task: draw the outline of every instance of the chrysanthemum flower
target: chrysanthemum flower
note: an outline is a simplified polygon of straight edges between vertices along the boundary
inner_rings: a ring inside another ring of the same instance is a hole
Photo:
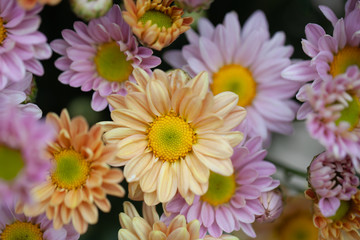
[[[124,202],[124,212],[119,214],[119,217],[121,228],[118,233],[118,239],[121,240],[164,240],[162,239],[171,240],[185,239],[190,240],[198,240],[199,236],[199,224],[197,220],[194,220],[190,222],[186,222],[185,217],[181,215],[177,216],[168,226],[161,222],[154,206],[149,207],[144,202],[142,210],[143,212],[143,217],[141,217],[133,205],[129,202]]]
[[[0,100],[1,104],[0,109],[7,106],[7,105],[14,104],[16,105],[24,111],[32,114],[39,119],[40,119],[42,115],[42,111],[36,104],[30,103],[33,99],[34,91],[36,92],[35,88],[34,83],[33,77],[31,73],[27,72],[24,79],[23,79],[18,82],[8,82],[3,89],[0,90]]]
[[[144,200],[149,205],[170,201],[178,190],[183,197],[191,204],[194,194],[201,195],[206,192],[208,185],[210,170],[220,175],[229,176],[233,174],[233,168],[230,158],[233,153],[233,149],[242,139],[241,132],[231,130],[243,120],[246,114],[244,109],[236,105],[238,98],[235,94],[228,92],[222,93],[215,96],[208,90],[208,76],[204,71],[190,80],[182,70],[176,70],[166,75],[162,70],[155,70],[151,78],[144,70],[135,69],[134,74],[137,84],[129,83],[132,90],[125,96],[113,95],[108,98],[109,102],[115,110],[111,112],[112,121],[99,123],[106,127],[107,131],[104,135],[105,142],[118,144],[117,158],[113,165],[124,166],[124,176],[130,184],[129,191],[138,187],[144,192]]]
[[[332,10],[325,6],[320,6],[320,9],[328,20],[331,22],[334,28],[333,32],[333,36],[326,34],[325,30],[320,26],[316,24],[308,24],[305,28],[306,39],[301,40],[304,52],[312,59],[310,60],[300,61],[290,66],[283,71],[282,76],[285,78],[303,83],[314,80],[312,84],[305,84],[300,90],[297,96],[298,100],[305,102],[299,110],[297,118],[301,120],[306,118],[306,115],[309,111],[309,104],[308,104],[305,90],[307,85],[310,85],[314,90],[318,90],[320,83],[325,80],[330,80],[340,74],[344,74],[349,66],[356,65],[360,68],[360,38],[358,33],[360,29],[360,1],[356,0],[348,0],[346,6],[346,13],[345,18],[338,19]]]
[[[231,235],[229,235],[225,234],[217,238],[213,237],[209,235],[207,235],[202,239],[205,240],[238,240],[240,239],[236,237]]]
[[[24,206],[24,212],[26,215],[33,216],[46,212],[47,217],[53,221],[54,228],[58,229],[71,221],[77,232],[82,233],[86,232],[89,223],[92,224],[96,223],[98,219],[98,207],[103,211],[108,212],[110,209],[110,203],[105,195],[108,194],[120,197],[124,196],[124,189],[118,183],[124,178],[120,169],[112,169],[106,164],[114,159],[117,148],[113,145],[104,145],[101,139],[102,135],[102,131],[101,126],[96,125],[89,129],[86,120],[82,117],[77,117],[70,120],[67,110],[63,110],[59,118],[55,113],[48,114],[46,120],[54,125],[58,133],[56,141],[50,143],[48,151],[49,156],[52,160],[53,166],[45,182],[35,187],[32,191],[37,201],[35,204],[28,204]]]
[[[274,165],[263,160],[267,152],[262,149],[262,141],[260,137],[249,139],[242,147],[235,148],[234,154],[231,159],[234,166],[234,174],[229,176],[223,176],[213,172],[210,173],[209,182],[209,187],[206,193],[201,196],[196,196],[192,205],[188,205],[182,197],[178,195],[171,201],[167,203],[165,208],[167,213],[172,213],[168,217],[162,216],[163,219],[170,220],[179,214],[185,215],[188,221],[198,219],[200,223],[200,237],[203,237],[207,232],[214,237],[220,237],[223,231],[229,233],[237,231],[241,228],[246,234],[252,237],[257,237],[251,225],[255,220],[256,216],[263,215],[265,211],[263,206],[259,199],[262,193],[272,190],[279,185],[279,181],[272,179],[270,175],[275,173],[276,169]]]
[[[134,0],[124,0],[125,7],[126,11],[123,11],[125,21],[131,26],[133,32],[144,45],[159,51],[163,48],[169,45],[178,38],[179,35],[190,29],[190,25],[194,20],[190,17],[182,17],[183,13],[182,9],[175,6],[171,6],[173,0],[137,0],[135,5]]]
[[[324,81],[320,84],[319,89],[315,90],[308,85],[306,89],[308,102],[310,107],[310,111],[307,115],[307,127],[311,136],[316,139],[338,158],[344,158],[348,153],[354,160],[354,165],[359,171],[359,163],[355,159],[360,156],[360,72],[359,67],[353,66],[348,68],[345,74],[338,75],[333,79],[329,81]]]
[[[80,18],[84,20],[88,21],[92,19],[100,17],[106,14],[112,6],[114,1],[110,0],[90,0],[92,1],[86,0],[70,0],[70,5],[73,12]]]
[[[9,203],[17,199],[22,199],[22,201],[27,202],[31,200],[29,193],[31,188],[41,183],[46,177],[46,175],[50,168],[50,164],[45,156],[46,147],[48,142],[51,141],[54,135],[54,131],[52,127],[40,121],[32,114],[27,113],[21,110],[15,105],[9,105],[0,107],[0,203]]]
[[[175,0],[176,5],[177,5],[185,10],[189,12],[203,10],[208,9],[213,0]]]
[[[128,80],[133,80],[132,72],[134,68],[141,68],[150,73],[150,68],[157,66],[161,61],[158,57],[152,56],[152,51],[144,47],[138,47],[135,37],[132,35],[131,30],[122,17],[121,11],[118,5],[114,5],[105,16],[90,21],[88,26],[80,21],[74,23],[74,31],[66,29],[61,32],[64,40],[60,39],[54,40],[51,44],[52,49],[63,56],[56,60],[55,66],[64,72],[59,77],[59,81],[64,84],[68,84],[73,87],[81,87],[81,91],[87,91],[94,90],[91,105],[95,111],[100,111],[106,108],[107,104],[106,97],[111,94],[115,93],[125,95],[126,91],[123,87],[123,83]]]
[[[271,222],[277,219],[281,214],[283,210],[283,206],[284,204],[282,198],[283,197],[281,192],[278,188],[274,190],[268,192],[262,193],[259,199],[261,204],[263,205],[265,211],[263,215],[256,217],[256,221],[260,223],[267,222]]]
[[[17,0],[19,5],[25,9],[30,10],[34,8],[38,2],[40,4],[45,4],[52,5],[52,6],[57,4],[62,0]]]
[[[298,83],[284,80],[280,75],[281,71],[291,63],[289,58],[293,51],[292,46],[284,46],[285,36],[281,31],[277,33],[270,40],[267,20],[263,12],[257,11],[250,17],[241,30],[237,14],[233,12],[227,14],[223,23],[214,27],[209,20],[202,18],[198,22],[199,35],[190,29],[186,34],[190,44],[183,47],[181,51],[175,50],[167,52],[164,57],[172,66],[185,69],[192,76],[204,70],[209,72],[212,93],[216,94],[226,91],[232,91],[239,96],[238,105],[245,107],[247,111],[247,118],[249,123],[249,137],[260,136],[264,139],[269,140],[269,131],[287,134],[293,132],[291,123],[295,116],[296,104],[290,100],[295,94],[299,87]]]
[[[23,214],[16,214],[13,203],[8,205],[0,205],[0,239],[3,240],[45,240],[75,240],[79,239],[80,235],[76,232],[71,224],[65,225],[60,229],[57,230],[52,227],[52,221],[47,218],[45,214],[40,215],[35,217],[28,217]]]
[[[308,169],[309,178],[308,179],[310,186],[319,198],[319,208],[321,212],[326,218],[334,215],[340,206],[340,201],[348,201],[357,192],[357,188],[359,184],[359,180],[355,173],[353,165],[350,158],[348,156],[343,159],[337,159],[327,152],[323,152],[314,158]]]
[[[319,233],[318,240],[356,240],[360,239],[359,229],[360,227],[360,193],[359,191],[351,197],[350,201],[341,201],[341,204],[335,215],[331,217],[327,217],[323,216],[319,208],[318,202],[319,200],[314,192],[309,188],[305,193],[306,197],[314,201],[314,213],[313,220],[315,227],[319,229]]]
[[[26,11],[17,4],[16,0],[0,0],[0,84],[0,89],[3,89],[7,85],[9,81],[13,81],[17,82],[24,79],[26,70],[36,75],[43,75],[44,71],[43,67],[38,60],[47,59],[51,56],[51,50],[49,46],[46,42],[46,37],[37,30],[40,24],[41,20],[37,13],[41,11],[42,7],[39,5],[30,11]]]

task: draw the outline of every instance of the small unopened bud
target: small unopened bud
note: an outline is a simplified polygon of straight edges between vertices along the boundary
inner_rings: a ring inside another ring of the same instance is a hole
[[[265,210],[265,213],[262,215],[257,217],[256,221],[261,223],[266,222],[271,222],[273,221],[279,217],[283,210],[283,206],[282,195],[281,191],[277,189],[275,189],[275,190],[264,193],[262,193],[259,199]]]
[[[106,14],[113,4],[113,0],[70,0],[70,4],[73,11],[78,17],[86,21],[88,21],[94,18],[97,18],[102,16]]]

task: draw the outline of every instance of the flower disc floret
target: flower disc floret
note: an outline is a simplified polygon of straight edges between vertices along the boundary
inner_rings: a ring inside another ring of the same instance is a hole
[[[15,222],[9,225],[7,225],[0,235],[1,239],[4,240],[29,239],[32,240],[43,240],[43,234],[41,230],[40,229],[39,225],[35,225],[29,222],[25,222],[15,221]]]

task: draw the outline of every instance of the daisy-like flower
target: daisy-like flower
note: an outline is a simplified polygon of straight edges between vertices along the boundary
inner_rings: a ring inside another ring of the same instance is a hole
[[[345,18],[338,19],[331,9],[325,6],[320,6],[320,9],[328,20],[331,22],[334,28],[332,36],[326,33],[322,27],[316,24],[308,24],[305,28],[306,39],[302,40],[303,51],[312,59],[310,60],[300,61],[286,68],[282,73],[282,77],[302,83],[314,80],[312,84],[305,84],[299,91],[297,95],[298,100],[305,102],[299,110],[297,118],[301,120],[305,119],[310,107],[307,101],[306,92],[307,85],[310,85],[314,90],[318,90],[322,81],[332,79],[338,75],[345,73],[349,66],[356,65],[360,68],[360,37],[359,33],[360,27],[360,1],[356,0],[348,0],[346,4],[346,13]]]
[[[177,5],[185,10],[189,12],[196,11],[198,11],[208,9],[213,0],[175,0],[176,5]]]
[[[256,217],[256,221],[260,223],[267,222],[271,222],[277,219],[281,214],[283,210],[283,206],[284,204],[282,198],[283,197],[281,192],[278,188],[274,190],[268,192],[262,193],[259,199],[264,208],[265,211],[263,215]]]
[[[18,82],[8,82],[4,88],[0,90],[0,100],[2,104],[0,107],[0,109],[5,106],[11,104],[15,104],[24,111],[31,113],[39,119],[40,119],[42,115],[42,111],[36,104],[30,103],[33,99],[36,91],[35,82],[31,73],[27,72],[24,79],[23,79]]]
[[[46,181],[32,189],[32,191],[37,201],[35,204],[25,204],[24,209],[24,213],[29,216],[35,216],[45,212],[47,217],[53,221],[54,228],[58,229],[71,221],[77,232],[82,233],[86,232],[89,223],[92,224],[96,223],[98,219],[98,207],[105,212],[110,211],[110,203],[105,195],[108,194],[120,197],[124,196],[124,189],[118,183],[124,178],[120,169],[112,169],[106,164],[114,159],[116,151],[116,146],[110,145],[104,145],[101,139],[102,135],[102,131],[101,126],[96,125],[89,129],[86,120],[82,117],[77,117],[70,120],[67,110],[63,110],[59,118],[55,113],[48,114],[46,120],[54,125],[58,133],[56,141],[49,144],[48,151],[49,156],[52,160],[53,166],[47,177]]]
[[[57,4],[62,0],[17,0],[19,5],[25,9],[30,10],[34,8],[38,2],[40,4],[45,4],[52,5],[52,6]]]
[[[133,205],[129,202],[124,202],[124,212],[120,213],[119,217],[121,228],[118,233],[118,240],[164,240],[162,239],[172,240],[184,239],[191,240],[199,240],[199,223],[196,219],[190,222],[186,222],[185,217],[181,215],[177,216],[168,226],[164,223],[160,221],[155,206],[148,207],[144,202],[142,210],[143,214],[143,217],[141,217]]]
[[[88,26],[82,22],[78,21],[74,23],[74,31],[66,29],[61,32],[64,40],[58,39],[51,42],[52,49],[63,56],[56,60],[55,66],[64,72],[59,77],[59,81],[64,84],[68,84],[73,87],[81,87],[81,91],[87,91],[94,90],[91,106],[95,111],[100,111],[106,108],[108,104],[106,100],[107,96],[114,93],[123,95],[127,93],[123,87],[123,83],[128,80],[133,80],[132,72],[134,68],[141,68],[150,73],[150,68],[157,66],[161,61],[158,57],[152,56],[152,51],[144,47],[139,47],[135,38],[132,34],[131,30],[122,17],[121,11],[118,5],[114,5],[105,16],[90,21]]]
[[[252,237],[257,237],[251,225],[255,220],[256,216],[263,215],[265,211],[263,206],[259,199],[262,193],[272,190],[279,185],[279,181],[272,179],[270,175],[275,173],[276,169],[274,165],[263,160],[267,152],[262,149],[262,142],[261,137],[255,137],[246,142],[243,147],[235,148],[234,154],[231,159],[234,166],[234,174],[229,176],[223,176],[213,172],[210,173],[209,182],[209,187],[206,193],[201,196],[196,196],[192,205],[188,205],[182,197],[178,195],[171,201],[165,205],[165,210],[169,216],[163,215],[162,218],[168,221],[172,219],[179,214],[185,215],[188,221],[198,219],[200,223],[200,237],[203,237],[207,232],[214,237],[220,237],[223,231],[229,233],[241,229],[248,235]]]
[[[75,240],[79,239],[80,235],[76,232],[71,224],[65,225],[60,229],[55,230],[52,226],[52,221],[47,218],[45,213],[35,217],[28,217],[23,214],[18,214],[15,210],[13,204],[5,205],[4,204],[0,206],[0,240],[15,240],[19,239],[40,240]]]
[[[126,11],[123,12],[125,21],[131,26],[133,32],[144,45],[159,51],[170,44],[177,39],[179,35],[190,29],[190,25],[194,20],[190,17],[182,17],[183,13],[183,9],[171,5],[174,0],[137,0],[135,5],[134,0],[124,0],[125,7]]]
[[[235,94],[227,92],[214,96],[208,89],[208,76],[204,71],[191,80],[182,70],[176,70],[166,75],[162,70],[155,70],[151,78],[144,70],[135,69],[134,74],[137,84],[129,83],[129,93],[125,96],[113,95],[108,98],[109,102],[115,110],[111,112],[112,121],[99,123],[106,127],[107,131],[104,135],[105,142],[118,144],[117,158],[113,165],[124,166],[124,176],[130,184],[129,189],[130,195],[136,195],[131,192],[135,189],[141,189],[144,194],[144,200],[149,205],[170,201],[175,196],[177,189],[190,205],[195,194],[202,195],[206,192],[209,180],[210,170],[220,175],[229,176],[233,175],[233,166],[230,158],[233,153],[233,147],[239,144],[242,139],[242,133],[237,131],[230,131],[244,119],[247,111],[236,105],[238,98]]]
[[[340,206],[340,201],[348,201],[357,192],[357,188],[359,184],[359,180],[355,173],[355,171],[352,163],[350,157],[347,156],[343,159],[337,159],[327,152],[323,152],[314,158],[308,169],[309,178],[308,179],[310,186],[318,196],[319,200],[319,208],[322,214],[326,217],[330,217],[336,214],[336,212]]]
[[[354,160],[354,165],[358,171],[360,167],[358,159],[360,155],[360,71],[358,67],[354,66],[348,68],[345,74],[338,75],[333,79],[329,81],[323,81],[318,90],[314,90],[308,85],[306,89],[308,103],[311,108],[307,116],[307,127],[311,136],[316,139],[338,158],[344,158],[348,153]]]
[[[318,240],[356,240],[360,239],[359,229],[360,227],[360,193],[359,191],[351,197],[351,199],[347,201],[342,201],[335,215],[331,217],[327,217],[323,216],[319,208],[318,202],[319,200],[314,192],[309,188],[305,193],[306,197],[314,201],[314,213],[313,220],[315,227],[319,229]]]
[[[209,72],[212,93],[216,94],[226,91],[232,91],[239,96],[238,105],[245,107],[247,111],[247,118],[249,123],[249,137],[260,136],[265,140],[270,140],[270,131],[288,134],[292,132],[292,127],[291,123],[295,116],[296,104],[290,100],[295,94],[299,87],[298,83],[285,80],[280,76],[281,71],[291,63],[289,58],[293,51],[292,46],[284,46],[285,36],[283,32],[278,32],[270,40],[267,20],[263,12],[257,10],[248,20],[241,30],[237,14],[233,12],[227,14],[223,23],[214,27],[209,20],[202,18],[198,22],[199,35],[190,29],[186,34],[190,44],[183,46],[182,51],[174,50],[167,52],[163,57],[174,67],[181,67],[192,76],[204,70]]]
[[[29,192],[31,188],[41,183],[46,177],[46,175],[50,168],[50,164],[45,156],[47,144],[54,137],[54,131],[52,127],[40,121],[32,114],[27,113],[21,110],[15,105],[8,105],[0,107],[0,203],[9,203],[17,199],[22,199],[22,201],[27,202],[31,200]]]
[[[44,70],[39,60],[48,59],[51,55],[51,49],[46,42],[47,40],[45,36],[37,30],[40,24],[41,20],[37,13],[41,11],[42,7],[39,5],[29,12],[19,6],[16,0],[0,0],[0,84],[0,89],[2,89],[10,82],[17,82],[24,79],[26,70],[36,75],[43,75]]]

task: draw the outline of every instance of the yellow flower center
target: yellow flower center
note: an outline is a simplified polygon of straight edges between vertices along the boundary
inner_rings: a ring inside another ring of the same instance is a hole
[[[230,91],[236,93],[239,97],[238,105],[244,107],[250,105],[256,94],[256,83],[253,78],[251,73],[248,69],[236,64],[229,64],[231,65],[226,65],[221,68],[218,72],[213,74],[213,82],[211,85],[212,92],[216,95],[222,92],[226,91]]]
[[[360,102],[358,97],[354,96],[353,96],[351,101],[348,102],[348,107],[344,108],[340,113],[340,117],[335,121],[336,125],[343,121],[348,122],[350,125],[349,131],[350,131],[356,127],[358,125],[360,116]]]
[[[196,134],[190,124],[185,121],[182,117],[178,116],[173,112],[170,112],[169,114],[158,117],[151,124],[147,131],[148,139],[148,148],[153,151],[154,155],[161,160],[164,161],[174,162],[186,156],[186,154],[192,150],[192,145],[196,142],[197,138]]]
[[[3,240],[43,240],[43,233],[40,228],[39,224],[33,224],[30,222],[24,222],[16,221],[10,225],[6,225],[5,229],[0,234],[0,239]]]
[[[280,226],[278,230],[280,237],[281,240],[317,240],[318,238],[318,230],[313,224],[312,218],[310,215],[300,214],[286,219],[282,225]]]
[[[201,196],[201,200],[207,202],[213,206],[217,206],[223,204],[228,203],[235,193],[237,184],[236,183],[235,176],[234,174],[230,176],[225,176],[212,172],[210,172],[209,180],[209,184],[207,192],[203,195]]]
[[[85,184],[90,172],[90,163],[83,158],[81,154],[77,152],[72,149],[64,149],[54,155],[56,165],[51,175],[52,181],[58,188],[64,189],[71,190],[79,188]]]
[[[115,42],[111,42],[109,43],[105,43],[98,47],[97,53],[94,59],[97,71],[100,76],[108,81],[113,82],[122,82],[127,81],[133,70],[131,62],[126,60],[126,55],[120,50],[120,46]]]
[[[10,181],[16,178],[16,177],[21,170],[24,166],[24,163],[21,152],[19,150],[13,149],[3,145],[0,145],[0,180]]]
[[[345,73],[347,68],[352,65],[357,65],[360,69],[360,47],[355,47],[347,46],[342,49],[335,55],[333,60],[330,65],[330,74],[334,77],[340,74]]]
[[[338,221],[341,220],[346,216],[349,211],[351,205],[351,201],[341,201],[340,206],[334,215],[330,217],[328,217],[334,221]]]
[[[146,11],[139,19],[139,21],[145,25],[147,21],[152,21],[150,22],[154,25],[155,24],[160,28],[165,27],[166,29],[171,27],[173,23],[172,18],[168,15],[167,14],[157,10],[148,10],[150,11]]]
[[[0,17],[0,44],[1,46],[3,42],[6,38],[7,36],[7,31],[5,27],[4,26],[4,21],[2,17]]]

